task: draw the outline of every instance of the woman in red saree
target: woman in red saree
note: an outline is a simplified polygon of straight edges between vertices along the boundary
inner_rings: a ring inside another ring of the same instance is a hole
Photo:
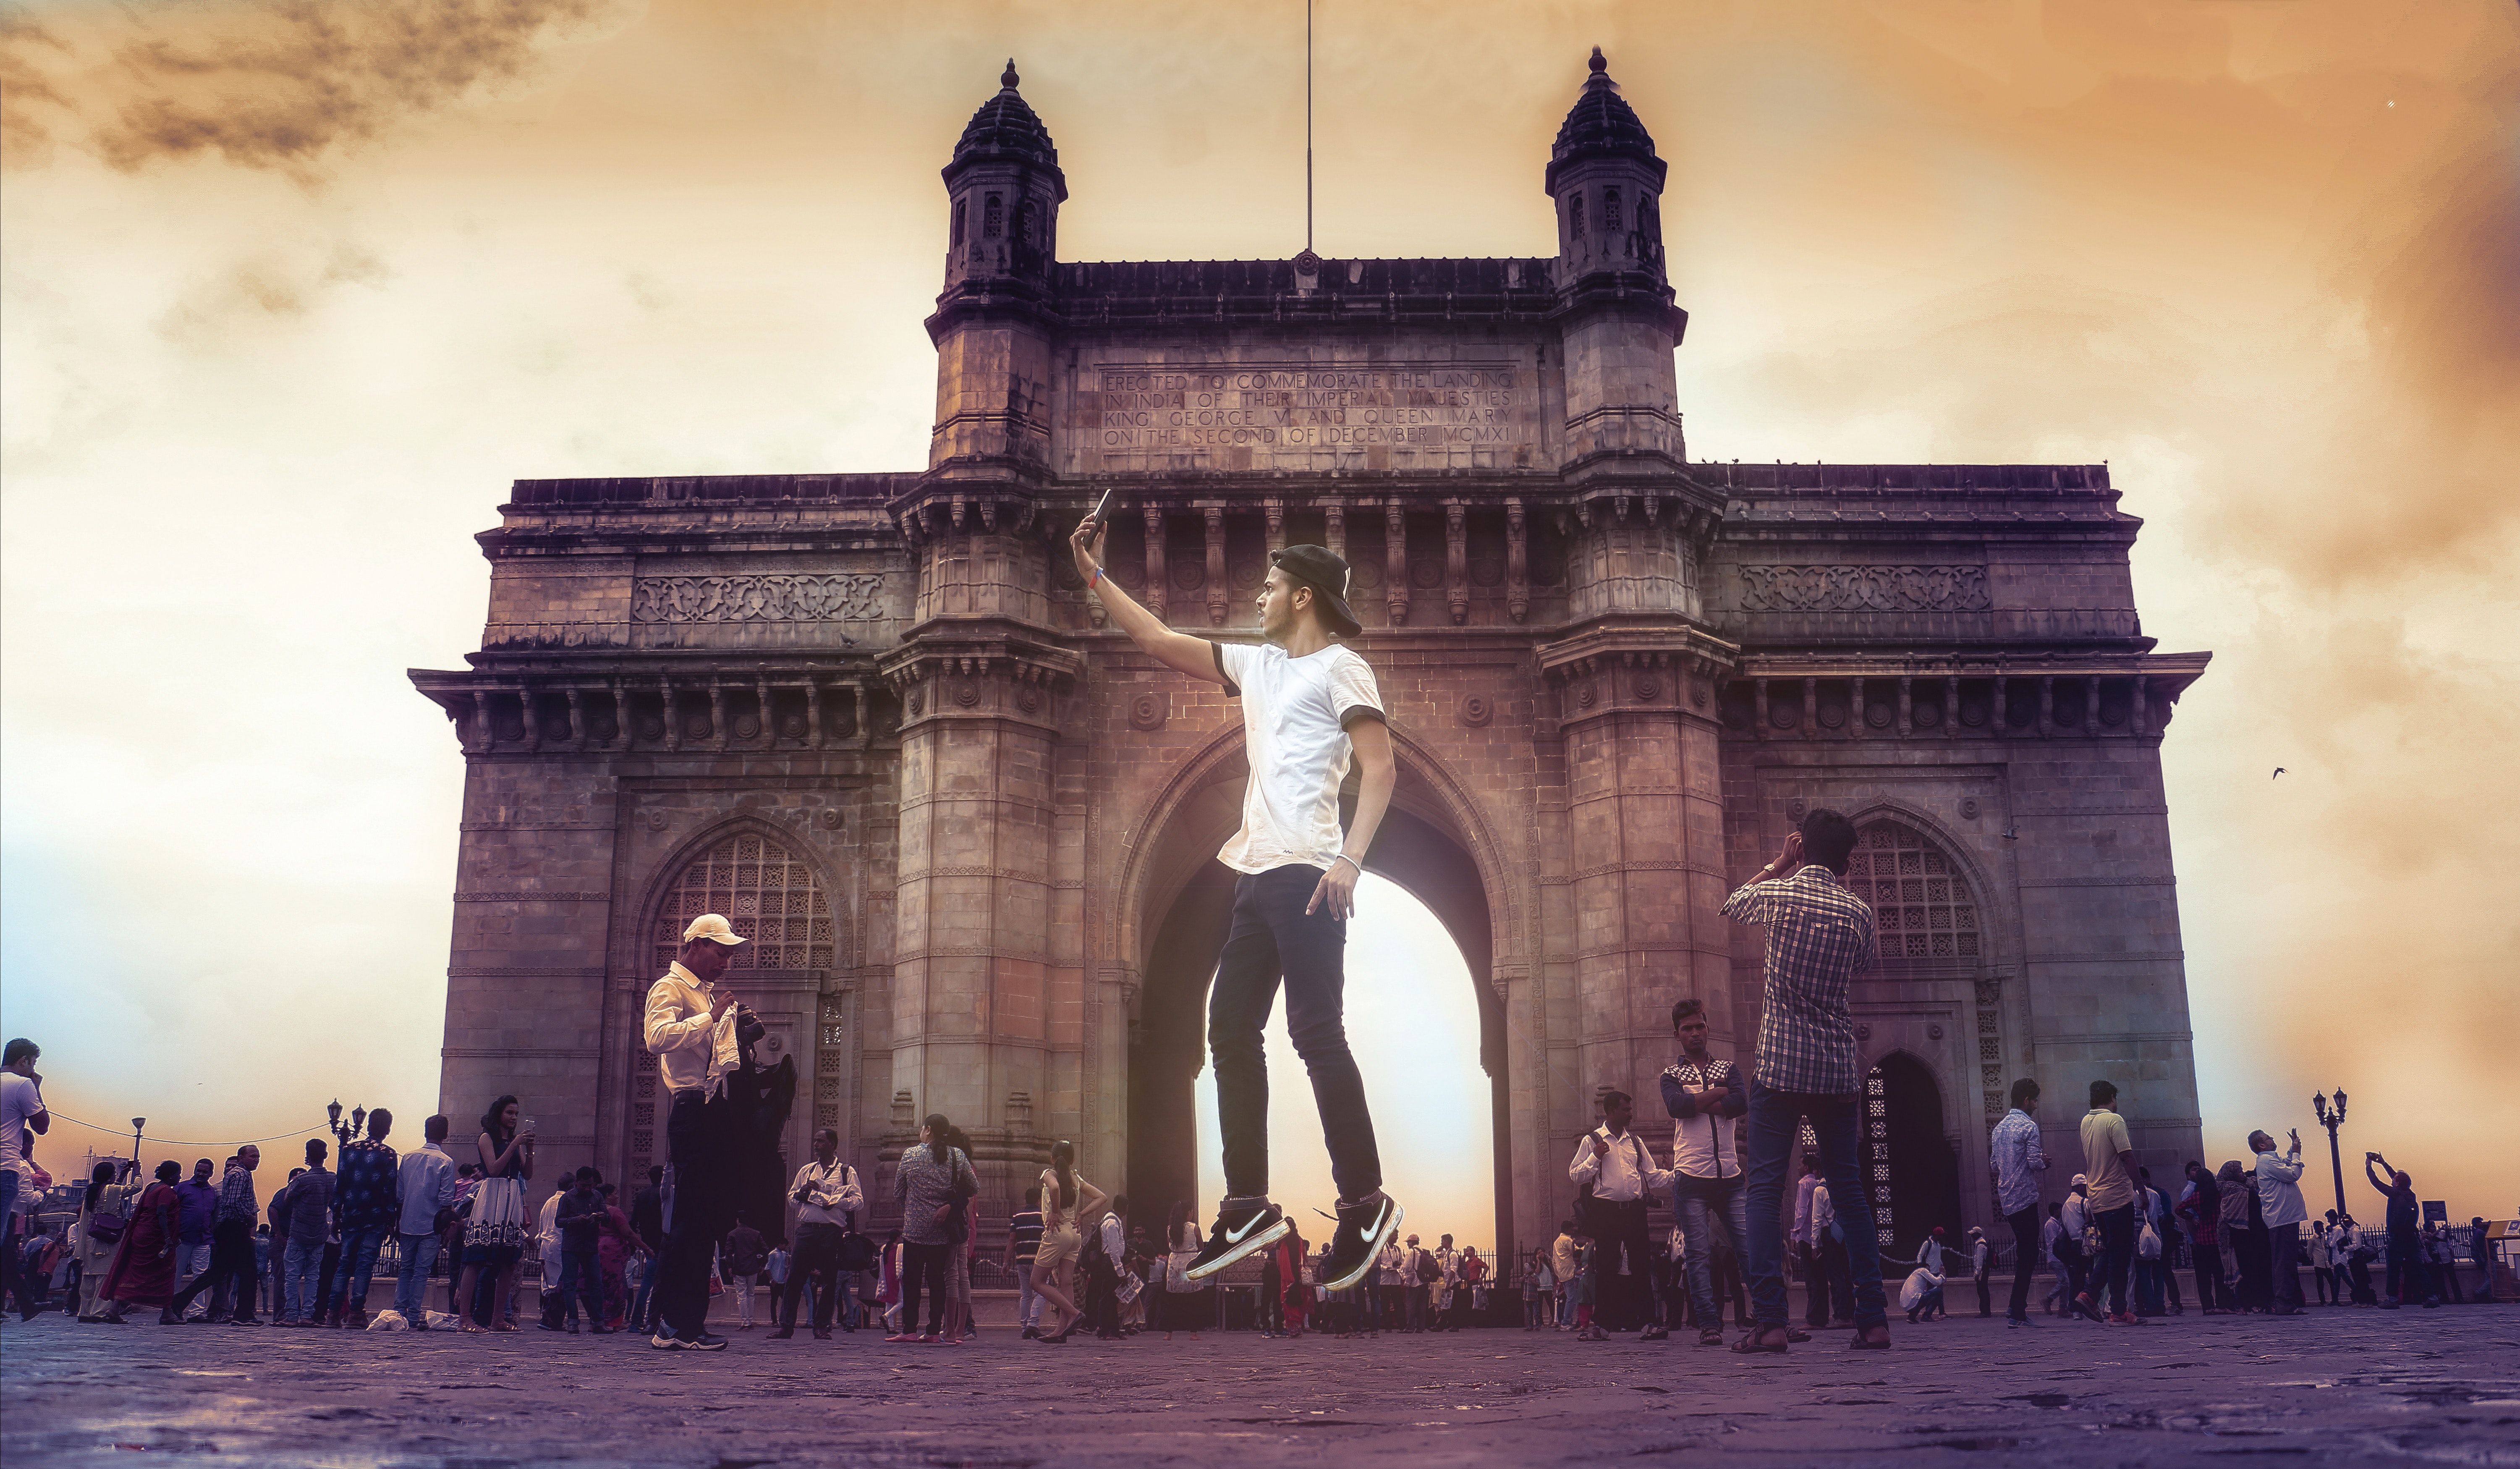
[[[159,1165],[154,1182],[139,1196],[108,1274],[102,1295],[112,1303],[102,1316],[105,1321],[121,1323],[127,1307],[165,1308],[175,1292],[180,1200],[173,1184],[184,1175],[181,1166],[170,1158]]]
[[[1297,1230],[1290,1229],[1288,1235],[1281,1243],[1280,1278],[1287,1283],[1283,1288],[1283,1319],[1288,1337],[1299,1338],[1307,1332],[1313,1286],[1308,1281],[1309,1263],[1306,1242]]]

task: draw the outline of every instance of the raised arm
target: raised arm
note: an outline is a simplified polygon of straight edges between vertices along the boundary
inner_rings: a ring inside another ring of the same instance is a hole
[[[1116,585],[1102,567],[1101,554],[1107,526],[1100,528],[1090,518],[1079,523],[1069,541],[1079,574],[1084,576],[1092,593],[1102,601],[1112,622],[1125,631],[1140,648],[1173,670],[1211,682],[1226,683],[1211,642],[1174,630]]]

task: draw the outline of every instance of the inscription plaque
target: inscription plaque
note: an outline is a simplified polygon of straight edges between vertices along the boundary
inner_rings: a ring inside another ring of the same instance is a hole
[[[1537,441],[1535,374],[1508,363],[1339,366],[1293,363],[1237,363],[1212,365],[1102,364],[1080,387],[1090,394],[1091,444],[1105,457],[1239,449],[1260,455],[1385,448],[1436,450],[1513,448]]]

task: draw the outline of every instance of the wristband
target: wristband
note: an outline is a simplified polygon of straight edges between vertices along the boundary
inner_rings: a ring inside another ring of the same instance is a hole
[[[1096,586],[1104,575],[1104,569],[1098,565],[1089,578],[1087,585],[1089,590]]]
[[[1362,874],[1362,866],[1353,858],[1342,852],[1334,856],[1334,861],[1348,861],[1351,866],[1355,867],[1361,878]]]

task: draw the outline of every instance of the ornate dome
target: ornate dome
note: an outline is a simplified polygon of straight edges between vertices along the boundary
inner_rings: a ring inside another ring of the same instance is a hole
[[[1655,152],[1653,141],[1634,110],[1618,95],[1617,85],[1607,75],[1605,59],[1598,46],[1589,59],[1590,73],[1582,93],[1564,120],[1553,144],[1546,180],[1547,191],[1554,196],[1561,169],[1578,161],[1598,159],[1631,159],[1649,165],[1659,187],[1667,167]]]
[[[953,164],[984,160],[1030,162],[1058,172],[1057,150],[1044,123],[1017,92],[1018,75],[1011,58],[1002,76],[1002,89],[975,112],[954,149]]]

